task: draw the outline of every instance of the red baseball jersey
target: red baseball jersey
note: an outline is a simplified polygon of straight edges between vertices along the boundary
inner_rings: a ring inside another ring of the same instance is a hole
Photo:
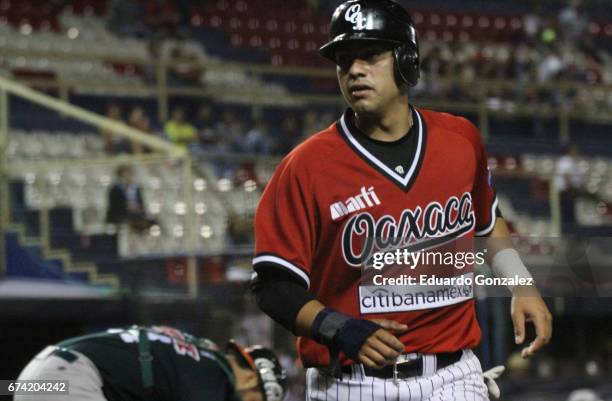
[[[479,343],[481,334],[476,318],[472,292],[445,298],[406,302],[370,293],[361,287],[361,264],[370,249],[365,238],[387,239],[401,237],[405,244],[432,239],[442,242],[454,239],[488,235],[495,225],[496,195],[491,186],[486,154],[477,128],[466,119],[449,114],[413,108],[414,127],[411,134],[417,135],[415,157],[403,175],[382,163],[358,142],[347,121],[347,112],[336,123],[306,140],[284,158],[264,192],[257,210],[255,222],[256,246],[253,266],[273,265],[292,273],[325,305],[357,318],[382,318],[395,320],[408,325],[408,332],[398,337],[405,345],[405,352],[439,353],[474,347]],[[325,347],[307,338],[299,338],[298,350],[305,366],[326,366],[329,362],[329,355]],[[343,363],[351,363],[344,357]]]

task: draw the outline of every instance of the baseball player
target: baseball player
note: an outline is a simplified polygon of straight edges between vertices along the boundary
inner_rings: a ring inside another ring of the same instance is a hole
[[[375,295],[361,287],[361,268],[372,252],[372,244],[379,246],[445,243],[461,238],[488,237],[488,261],[497,275],[508,277],[529,275],[516,251],[510,247],[508,228],[497,206],[497,199],[491,184],[484,147],[477,128],[464,118],[414,107],[409,102],[408,89],[416,84],[420,73],[417,34],[405,9],[391,0],[349,0],[337,7],[330,22],[330,41],[320,49],[320,54],[336,64],[338,82],[348,108],[337,122],[300,144],[283,159],[263,193],[255,219],[256,249],[252,287],[260,309],[298,336],[298,352],[307,371],[307,400],[458,400],[489,400],[480,362],[471,350],[480,342],[481,334],[475,314],[473,291],[450,297],[419,298],[410,293],[394,294],[389,287]],[[511,310],[517,344],[525,341],[525,321],[533,322],[538,336],[523,351],[523,357],[530,356],[550,340],[552,329],[550,313],[535,287],[514,286]]]
[[[226,401],[281,401],[285,391],[285,373],[274,353],[268,349],[258,346],[245,349],[233,341],[228,342],[225,352],[221,352],[214,343],[167,326],[144,327],[134,326],[126,329],[111,329],[103,332],[70,339],[44,349],[22,371],[18,380],[68,380],[68,395],[15,395],[14,401],[46,401],[51,398],[57,401]]]

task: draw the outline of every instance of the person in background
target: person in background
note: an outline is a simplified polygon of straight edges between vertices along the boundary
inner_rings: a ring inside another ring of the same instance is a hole
[[[145,208],[141,189],[134,181],[134,173],[131,166],[123,165],[118,167],[116,172],[117,180],[108,193],[108,206],[106,219],[107,223],[116,224],[126,224],[136,231],[142,231],[155,224],[155,220],[149,219],[146,215]]]
[[[175,63],[170,69],[169,79],[171,79],[172,83],[179,85],[199,85],[199,80],[204,70],[198,65],[198,56],[190,49],[177,44],[171,51],[170,58]]]
[[[144,11],[141,4],[138,0],[111,0],[109,3],[106,24],[107,28],[120,37],[137,37],[142,38],[145,34],[146,30],[143,23],[142,23]]]
[[[215,132],[215,120],[213,117],[213,108],[210,103],[204,102],[199,107],[195,122],[195,126],[197,130],[199,144],[204,148],[214,145],[217,141],[217,136]]]
[[[281,125],[280,132],[273,146],[273,154],[285,155],[293,148],[296,142],[300,137],[301,131],[300,122],[293,113],[287,113],[283,118]]]
[[[231,108],[225,108],[222,112],[221,116],[221,120],[215,125],[215,129],[217,136],[226,136],[227,132],[229,131],[232,124],[237,118],[234,112]]]
[[[271,149],[271,144],[267,125],[263,118],[257,118],[252,129],[247,132],[244,141],[244,148],[245,152],[253,154],[269,154]]]
[[[185,114],[183,108],[175,108],[172,113],[172,118],[168,121],[166,123],[164,127],[165,134],[167,135],[171,142],[178,146],[186,149],[191,144],[197,142],[197,131],[195,127],[189,123],[185,121]]]
[[[165,0],[148,0],[144,2],[144,7],[145,15],[144,20],[147,27],[154,32],[156,36],[162,37],[175,36],[179,27],[178,25],[181,19],[181,17],[173,1]]]
[[[142,107],[137,106],[132,109],[128,120],[128,124],[132,127],[146,133],[151,133],[150,121],[144,111]],[[150,151],[142,145],[136,142],[132,142],[132,153],[139,154]]]
[[[100,134],[103,138],[105,151],[109,154],[114,155],[122,153],[132,153],[132,145],[130,141],[112,133],[112,132],[104,128],[100,128]],[[108,118],[117,122],[123,122],[122,111],[119,105],[115,103],[112,103],[108,105],[105,116]]]
[[[561,31],[563,38],[567,43],[578,42],[581,40],[583,35],[587,29],[589,21],[583,10],[580,0],[570,0],[567,5],[559,12],[558,19],[560,25],[565,28]]]
[[[535,2],[534,3],[531,11],[527,13],[523,16],[522,21],[523,29],[526,41],[529,43],[536,43],[538,35],[542,26],[542,10],[540,5]]]
[[[246,141],[246,133],[243,122],[238,119],[229,124],[229,129],[226,133],[229,139],[230,145],[230,151],[237,153],[247,153],[245,139]]]
[[[304,114],[302,130],[301,135],[300,142],[307,139],[311,136],[313,132],[317,132],[324,128],[324,127],[319,124],[319,116],[315,110],[307,110],[305,114]]]
[[[580,164],[581,158],[579,149],[577,145],[573,144],[568,146],[566,155],[559,159],[556,166],[555,183],[560,196],[561,220],[561,231],[565,234],[571,232],[576,224],[575,209],[575,201],[584,184],[585,178],[585,173]]]

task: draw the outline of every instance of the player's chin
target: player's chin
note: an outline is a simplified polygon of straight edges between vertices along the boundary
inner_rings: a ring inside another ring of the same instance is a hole
[[[354,99],[353,98],[351,102],[350,101],[351,107],[356,113],[370,113],[374,111],[375,109],[374,104],[368,99],[364,98],[360,98],[358,99]]]

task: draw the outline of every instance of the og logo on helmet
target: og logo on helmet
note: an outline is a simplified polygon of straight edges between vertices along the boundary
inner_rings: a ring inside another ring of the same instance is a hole
[[[353,30],[361,30],[366,28],[366,18],[361,11],[361,4],[355,4],[348,8],[345,14],[345,20],[353,24]]]

